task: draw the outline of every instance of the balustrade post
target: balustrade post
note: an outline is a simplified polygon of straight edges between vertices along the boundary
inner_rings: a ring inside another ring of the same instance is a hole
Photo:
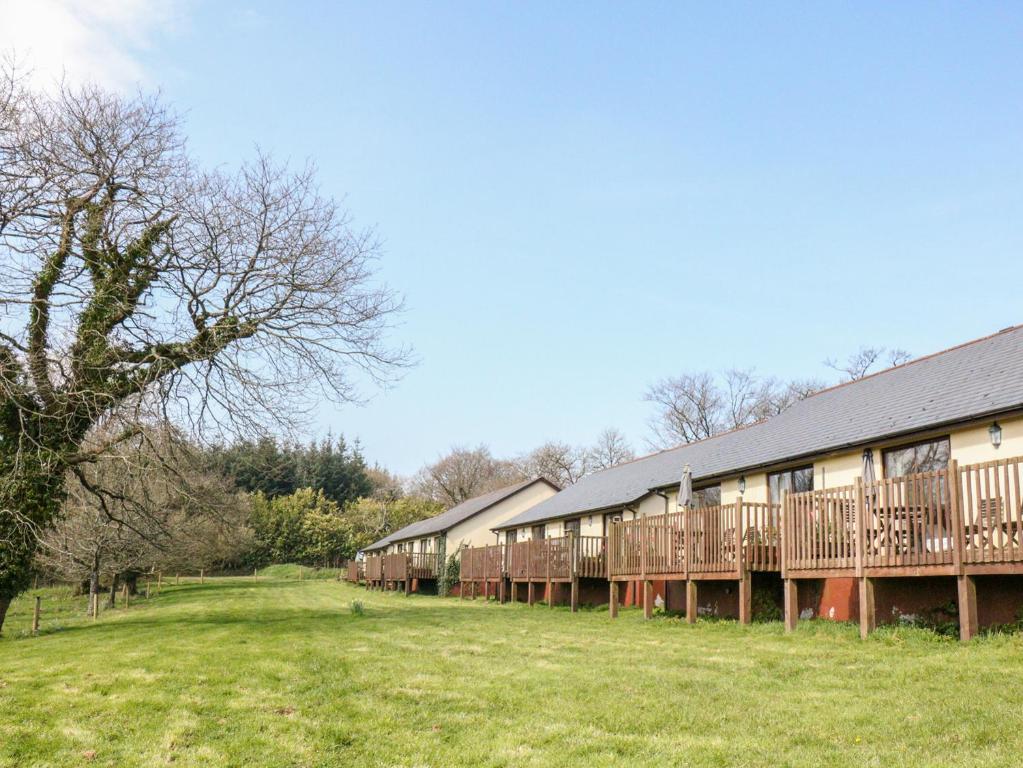
[[[640,548],[640,560],[641,580],[646,581],[646,572],[647,550],[648,542],[647,538],[648,530],[647,518],[644,514],[640,519],[640,534],[639,538]]]
[[[783,579],[787,578],[789,551],[789,496],[787,490],[782,490],[781,505],[779,512],[780,563],[781,575]]]
[[[546,564],[546,595],[549,608],[553,608],[553,593],[551,577],[551,559],[552,539],[544,539],[545,544]]]
[[[957,576],[962,576],[964,572],[964,565],[966,544],[965,529],[965,522],[962,509],[962,488],[961,477],[957,460],[953,459],[948,470],[947,489],[949,498],[951,523],[953,530],[952,540],[953,550],[953,565]]]
[[[686,506],[682,508],[683,522],[683,551],[684,573],[688,583],[690,573],[691,531],[691,523],[690,519],[692,511],[691,507]]]
[[[862,477],[858,477],[855,481],[855,493],[853,510],[855,530],[854,552],[855,572],[858,577],[863,578],[864,562],[866,554],[866,520],[864,483]]]
[[[745,570],[744,536],[742,514],[743,516],[743,502],[741,494],[735,504],[735,541],[736,551],[735,560],[737,575],[741,580]]]

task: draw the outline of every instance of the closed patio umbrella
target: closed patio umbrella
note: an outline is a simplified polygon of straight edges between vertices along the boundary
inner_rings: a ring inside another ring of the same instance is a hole
[[[686,510],[691,507],[693,499],[692,484],[692,474],[690,465],[686,464],[683,471],[680,483],[678,498],[678,505]]]
[[[862,469],[862,480],[864,487],[864,499],[867,505],[872,505],[876,489],[876,477],[873,459],[873,451],[870,449],[864,449],[862,457],[863,462]]]

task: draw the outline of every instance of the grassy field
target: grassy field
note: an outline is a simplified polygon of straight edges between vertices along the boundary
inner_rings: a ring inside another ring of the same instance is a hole
[[[221,766],[766,766],[1005,766],[1018,764],[1023,751],[1023,637],[992,635],[966,646],[916,630],[883,631],[861,643],[854,627],[811,622],[787,637],[778,623],[742,628],[731,622],[701,622],[694,627],[663,617],[647,623],[632,609],[612,623],[604,612],[488,605],[431,597],[373,593],[332,581],[237,578],[166,586],[158,597],[106,613],[95,623],[83,619],[84,599],[48,591],[41,636],[28,637],[30,598],[17,601],[0,644],[0,765]],[[361,615],[351,607],[354,599],[365,604]]]

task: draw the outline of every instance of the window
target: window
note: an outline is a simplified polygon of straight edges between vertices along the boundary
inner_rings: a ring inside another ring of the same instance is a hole
[[[947,437],[913,445],[890,449],[883,452],[884,475],[888,478],[894,478],[914,474],[943,470],[947,468],[950,458],[950,440]]]
[[[517,529],[511,529],[506,532],[506,544],[512,544],[516,543],[517,539]]]
[[[545,537],[546,527],[543,523],[539,525],[533,525],[531,535],[532,539],[544,539]]]
[[[581,519],[564,520],[564,536],[573,535],[579,537],[581,530]]]
[[[709,507],[720,506],[721,502],[721,490],[720,485],[715,485],[693,490],[693,504],[694,508],[705,508]]]
[[[812,466],[808,466],[769,474],[768,479],[769,503],[774,504],[780,504],[782,500],[782,494],[786,491],[793,493],[799,493],[814,490],[814,471]]]

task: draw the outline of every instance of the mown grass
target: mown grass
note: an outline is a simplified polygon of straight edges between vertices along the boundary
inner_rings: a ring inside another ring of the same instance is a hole
[[[0,765],[221,766],[767,766],[1003,766],[1019,764],[1023,742],[1023,638],[1010,635],[989,636],[966,646],[917,630],[886,630],[861,643],[853,626],[809,622],[789,636],[775,623],[744,628],[726,620],[689,625],[663,617],[647,623],[632,609],[612,623],[603,612],[475,603],[425,596],[372,593],[338,582],[259,579],[248,577],[169,586],[151,600],[106,613],[95,623],[83,619],[84,601],[45,599],[42,636],[23,636],[30,619],[30,598],[17,601],[0,652]],[[362,616],[352,612],[352,600],[363,602]]]

